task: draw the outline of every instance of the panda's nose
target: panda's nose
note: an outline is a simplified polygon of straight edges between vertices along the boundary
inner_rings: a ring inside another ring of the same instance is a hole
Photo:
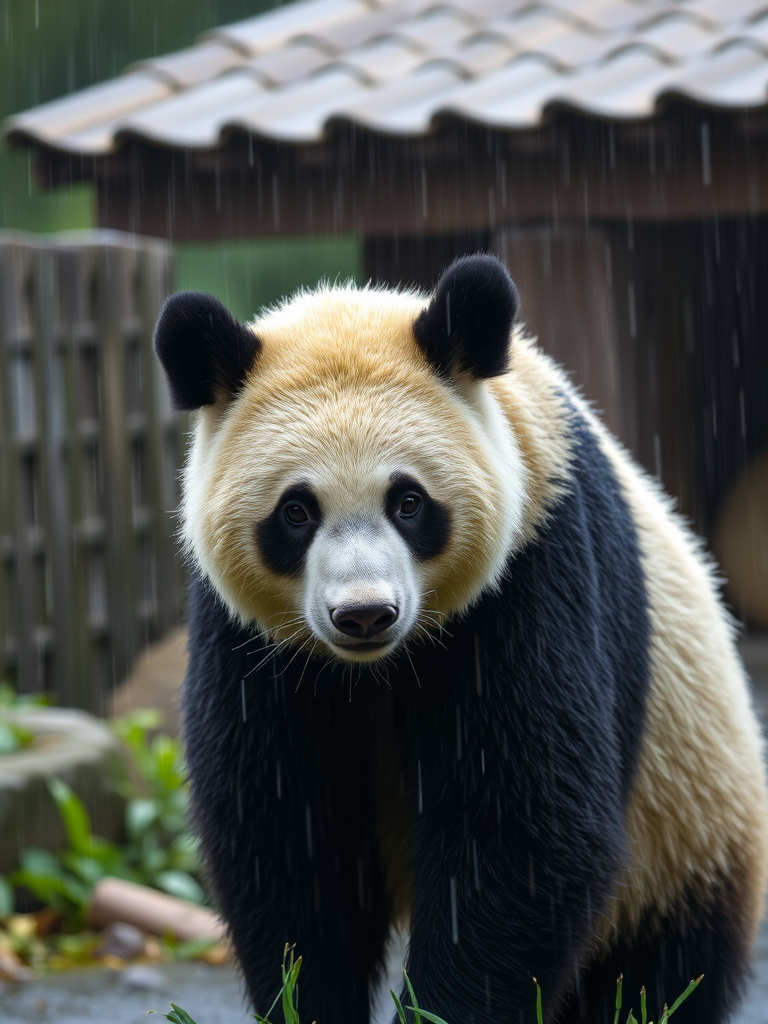
[[[340,632],[352,637],[365,639],[381,633],[396,621],[398,617],[398,609],[392,605],[382,604],[367,604],[341,607],[331,610],[331,618],[334,625]]]

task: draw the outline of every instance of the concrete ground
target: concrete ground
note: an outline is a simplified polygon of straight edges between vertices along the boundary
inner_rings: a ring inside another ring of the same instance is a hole
[[[92,969],[62,973],[26,983],[0,983],[0,1023],[5,1024],[139,1024],[149,1021],[145,1014],[150,1009],[168,1011],[170,1001],[183,1007],[197,1024],[246,1024],[253,1019],[245,1010],[241,987],[234,971],[230,968],[188,963],[175,963],[158,968],[134,967],[121,971]],[[768,926],[763,927],[756,966],[757,979],[751,988],[745,1007],[732,1024],[768,1024]],[[383,992],[373,1024],[384,1024],[391,1019],[391,1000]],[[393,966],[388,982],[395,990],[399,971]],[[529,1023],[534,1024],[535,1016],[532,1002]]]
[[[239,984],[232,969],[191,963],[176,963],[156,968],[128,968],[122,971],[95,969],[73,970],[22,983],[0,983],[0,1021],[4,1024],[136,1024],[148,1024],[147,1010],[169,1011],[169,1002],[176,1003],[189,1012],[196,1024],[245,1024],[253,1019],[246,1013]]]

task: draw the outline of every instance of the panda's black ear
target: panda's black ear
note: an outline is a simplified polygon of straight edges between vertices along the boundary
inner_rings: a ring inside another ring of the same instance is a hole
[[[261,348],[258,337],[238,320],[211,294],[192,292],[180,292],[167,299],[160,313],[154,333],[154,349],[164,369],[174,407],[181,410],[191,410],[212,404],[222,395],[234,397],[241,388]]]
[[[478,254],[456,259],[441,275],[429,304],[414,321],[414,331],[417,341],[430,363],[444,376],[465,371],[478,378],[488,378],[504,374],[508,368],[510,334],[519,309],[519,294],[504,264],[492,254]]]

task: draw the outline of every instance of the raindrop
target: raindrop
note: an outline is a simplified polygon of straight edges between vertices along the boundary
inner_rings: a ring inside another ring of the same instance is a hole
[[[610,243],[606,242],[605,245],[605,272],[606,284],[609,289],[612,289],[613,284],[612,267],[612,256]]]
[[[711,161],[710,138],[710,127],[708,123],[704,122],[701,126],[702,175],[702,179],[705,186],[711,186]]]
[[[481,774],[485,776],[485,757],[484,748],[481,748]]]
[[[457,905],[456,882],[455,877],[450,877],[451,920],[452,926],[452,940],[454,944],[458,944],[458,916]]]
[[[637,338],[636,300],[635,295],[635,285],[631,280],[628,284],[628,302],[629,324],[630,336],[633,340]]]
[[[244,677],[241,681],[241,693],[242,715],[242,721],[247,722],[246,696],[245,695],[245,681]]]

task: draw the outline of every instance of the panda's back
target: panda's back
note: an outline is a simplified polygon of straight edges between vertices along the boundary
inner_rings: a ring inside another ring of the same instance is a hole
[[[623,936],[656,927],[664,916],[705,897],[716,921],[718,902],[729,905],[722,921],[738,919],[746,932],[754,937],[761,919],[768,872],[768,812],[765,799],[762,738],[745,675],[736,649],[732,624],[719,598],[715,567],[655,481],[642,471],[572,388],[563,372],[522,337],[513,349],[512,372],[494,386],[515,430],[519,428],[519,409],[554,394],[568,411],[565,417],[546,415],[547,431],[536,436],[530,427],[522,448],[552,476],[552,452],[559,458],[572,437],[577,443],[570,451],[571,469],[588,493],[616,487],[631,524],[612,537],[591,531],[596,548],[607,558],[603,579],[628,597],[626,578],[611,578],[612,553],[633,536],[648,614],[648,688],[642,695],[642,708],[619,716],[625,745],[639,749],[626,812],[630,859],[599,932],[609,946]],[[534,502],[534,516],[545,506],[556,520],[559,497],[551,497],[551,484],[544,503]],[[638,685],[638,675],[628,682],[630,692]],[[585,460],[583,453],[591,446],[594,455]]]

